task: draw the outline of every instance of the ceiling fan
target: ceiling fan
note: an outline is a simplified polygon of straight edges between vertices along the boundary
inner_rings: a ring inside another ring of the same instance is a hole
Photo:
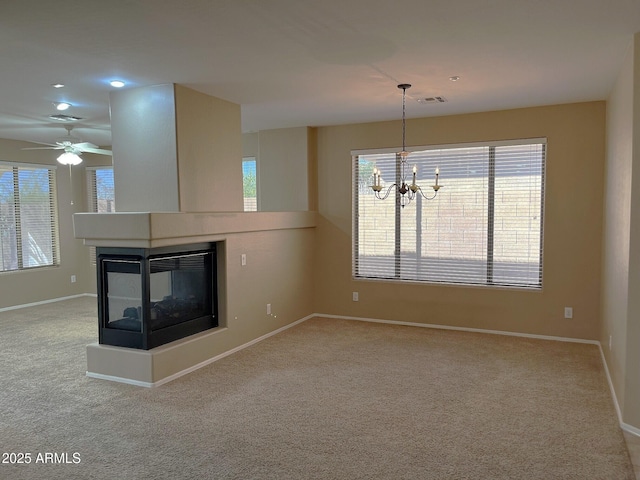
[[[67,136],[56,140],[55,144],[43,143],[47,147],[37,147],[25,148],[22,150],[36,150],[40,149],[63,150],[65,151],[58,157],[58,161],[63,164],[76,165],[82,162],[80,155],[85,152],[89,153],[105,155],[112,155],[112,151],[99,148],[95,145],[89,142],[82,142],[76,137],[72,136],[71,132],[74,126],[63,126],[67,131]]]

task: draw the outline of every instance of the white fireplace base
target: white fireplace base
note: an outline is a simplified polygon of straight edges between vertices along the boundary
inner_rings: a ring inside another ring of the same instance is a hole
[[[223,332],[227,329],[219,327],[149,350],[143,350],[105,345],[94,343],[87,346],[87,376],[146,387],[156,387],[214,361],[220,356],[191,364],[194,360],[180,360],[191,357],[191,352],[200,350],[202,346],[213,340],[215,336]],[[174,368],[166,369],[167,364],[171,364]],[[225,352],[224,357],[232,352]]]

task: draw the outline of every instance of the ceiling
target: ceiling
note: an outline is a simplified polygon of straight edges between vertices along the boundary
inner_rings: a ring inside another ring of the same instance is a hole
[[[49,143],[66,134],[62,124],[47,117],[55,112],[53,102],[65,100],[74,105],[64,113],[83,118],[75,124],[73,135],[101,146],[110,146],[109,103],[110,79],[122,79],[128,88],[165,83],[177,83],[241,105],[243,132],[298,126],[317,126],[396,119],[401,115],[401,91],[395,87],[400,82],[414,85],[407,93],[407,117],[411,118],[605,99],[611,91],[634,32],[640,31],[640,0],[159,0],[19,0],[0,3],[0,138]],[[415,100],[441,95],[447,102],[421,104]],[[65,83],[65,88],[53,89],[51,83]]]

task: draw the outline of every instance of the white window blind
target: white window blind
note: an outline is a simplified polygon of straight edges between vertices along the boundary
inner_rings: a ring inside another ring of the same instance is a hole
[[[408,171],[417,166],[417,181],[427,195],[431,195],[435,169],[439,167],[441,188],[435,200],[427,201],[419,197],[403,208],[393,193],[385,200],[376,199],[371,189],[373,167],[381,171],[383,188],[396,182],[396,153],[362,153],[354,155],[354,193],[353,272],[354,278],[372,278],[459,284],[511,286],[539,289],[542,285],[543,207],[546,140],[535,140],[450,146],[411,152],[408,158]]]
[[[89,195],[89,207],[91,212],[97,212],[102,213],[115,211],[114,184],[113,167],[87,167],[87,191]]]
[[[87,167],[87,186],[89,211],[98,213],[115,212],[114,182],[113,167]],[[91,265],[95,265],[96,261],[96,254],[95,247],[90,247],[89,252]]]
[[[20,164],[0,163],[0,271],[11,271],[59,264],[57,213],[55,182],[55,167],[35,166]]]

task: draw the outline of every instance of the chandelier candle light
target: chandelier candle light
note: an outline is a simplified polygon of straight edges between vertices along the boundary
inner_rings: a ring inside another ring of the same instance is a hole
[[[413,170],[412,182],[409,186],[406,181],[406,176],[407,158],[409,154],[406,149],[406,144],[405,140],[406,132],[406,90],[412,86],[409,84],[400,84],[396,87],[403,90],[402,105],[402,151],[396,155],[400,163],[400,176],[399,183],[395,183],[389,186],[385,194],[381,195],[382,188],[381,179],[381,171],[376,167],[373,172],[373,177],[374,183],[371,187],[377,199],[384,200],[388,197],[392,189],[395,187],[400,198],[400,205],[403,207],[408,204],[415,198],[417,193],[427,200],[431,200],[435,198],[441,186],[438,184],[439,180],[439,168],[435,168],[435,184],[430,187],[434,190],[433,196],[428,197],[423,193],[422,188],[416,183],[417,167],[415,164]]]

